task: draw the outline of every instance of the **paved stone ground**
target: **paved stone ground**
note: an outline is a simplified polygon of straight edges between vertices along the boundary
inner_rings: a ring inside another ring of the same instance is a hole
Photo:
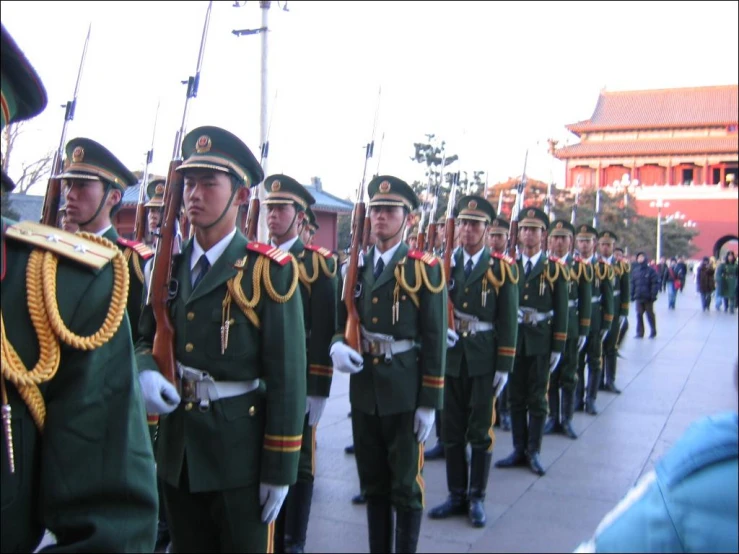
[[[635,315],[631,314],[629,334],[622,347],[617,383],[624,393],[618,396],[600,391],[597,403],[600,413],[597,417],[576,412],[574,425],[581,438],[573,441],[561,436],[545,436],[541,459],[548,474],[539,478],[525,469],[492,469],[486,502],[488,525],[483,529],[472,528],[463,517],[437,522],[424,516],[418,552],[564,552],[574,550],[581,541],[588,539],[601,519],[698,417],[726,410],[737,410],[737,395],[733,380],[733,369],[737,356],[737,316],[717,312],[702,313],[698,296],[691,289],[678,296],[676,311],[668,311],[666,295],[661,295],[656,305],[658,336],[654,339],[634,339]],[[343,452],[344,447],[352,442],[348,395],[349,376],[335,374],[331,395],[318,432],[317,475],[306,552],[368,552],[365,506],[352,506],[350,498],[359,491],[354,457]],[[424,468],[427,510],[447,498],[444,461],[428,461]],[[497,430],[494,460],[507,456],[512,448],[510,433]]]

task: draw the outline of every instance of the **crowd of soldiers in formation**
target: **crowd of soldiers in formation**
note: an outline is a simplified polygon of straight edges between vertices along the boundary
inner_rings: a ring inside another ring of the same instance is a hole
[[[188,132],[182,143],[181,184],[189,237],[168,268],[157,264],[157,247],[119,237],[111,222],[126,189],[138,183],[134,174],[100,143],[87,138],[71,139],[65,146],[67,164],[52,178],[61,180],[64,204],[62,225],[75,233],[29,222],[3,221],[2,264],[3,373],[2,550],[34,550],[46,528],[68,549],[147,551],[168,546],[173,551],[304,551],[313,493],[316,431],[328,398],[334,370],[349,374],[353,444],[372,552],[416,552],[424,505],[424,443],[436,427],[447,470],[448,500],[428,511],[431,519],[465,516],[475,528],[486,525],[485,501],[497,420],[512,433],[513,451],[495,463],[500,468],[524,467],[538,475],[546,474],[539,458],[545,433],[562,433],[576,440],[571,418],[576,410],[597,415],[596,397],[602,389],[616,394],[617,349],[626,326],[629,306],[629,269],[612,231],[550,218],[538,208],[523,208],[513,222],[504,221],[485,198],[468,194],[455,203],[457,249],[445,257],[443,232],[427,252],[411,247],[402,239],[410,214],[419,209],[419,199],[406,181],[391,175],[376,175],[367,186],[372,244],[342,265],[331,251],[310,243],[317,228],[311,194],[293,178],[282,174],[266,176],[249,147],[228,130],[206,125]],[[2,62],[3,125],[40,114],[47,101],[41,80],[3,27]],[[260,185],[264,189],[270,244],[246,240],[238,222],[239,212]],[[174,222],[162,222],[170,182],[148,182],[149,231],[161,241]],[[169,276],[165,315],[157,314],[148,291],[165,270]],[[172,363],[158,355],[157,338],[168,324],[173,331]],[[516,227],[517,251],[507,252],[511,230]],[[549,249],[541,250],[545,231]],[[13,186],[4,175],[4,191]]]

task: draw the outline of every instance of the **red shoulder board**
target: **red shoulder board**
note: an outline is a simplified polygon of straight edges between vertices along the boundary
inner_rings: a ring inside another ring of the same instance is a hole
[[[506,262],[510,265],[514,265],[516,263],[514,259],[504,254],[498,253],[491,253],[491,257],[499,259]]]
[[[561,259],[553,256],[550,256],[549,259],[550,261],[561,264],[562,265],[566,265]]]
[[[325,248],[319,246],[311,245],[305,245],[304,248],[318,253],[327,259],[331,259],[333,256],[332,252]]]
[[[408,252],[408,257],[415,260],[420,260],[431,267],[433,267],[440,261],[436,257],[429,253],[415,249]]]
[[[599,261],[600,262],[607,266],[611,266],[611,264],[608,260],[600,258]]]
[[[291,258],[290,254],[270,245],[254,241],[247,244],[247,250],[253,251],[265,256],[283,266],[289,263]]]
[[[145,261],[155,255],[151,248],[144,244],[144,243],[126,239],[122,237],[118,237],[117,242],[121,245],[130,248],[139,254]]]

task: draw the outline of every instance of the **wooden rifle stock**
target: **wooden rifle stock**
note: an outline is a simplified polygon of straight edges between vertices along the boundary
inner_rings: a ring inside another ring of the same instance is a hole
[[[361,331],[359,314],[356,306],[354,292],[358,281],[359,257],[362,252],[362,238],[365,230],[370,228],[364,224],[370,220],[366,216],[365,206],[364,202],[359,202],[355,205],[352,220],[353,225],[350,255],[342,292],[343,300],[347,313],[347,318],[344,333],[344,339],[347,345],[356,351],[361,353]]]
[[[451,279],[451,260],[454,248],[455,236],[455,219],[447,217],[445,228],[446,243],[444,252],[443,261],[444,276],[448,284]],[[450,295],[448,295],[447,315],[448,317],[448,328],[455,331],[454,318],[454,306]]]
[[[169,311],[169,299],[172,265],[173,248],[175,243],[177,222],[179,218],[182,201],[184,181],[182,176],[176,171],[182,161],[173,160],[170,164],[165,190],[164,202],[165,210],[156,249],[150,287],[151,303],[156,323],[156,330],[153,343],[152,354],[160,371],[169,382],[176,384],[175,330]]]
[[[50,177],[48,183],[43,205],[41,223],[48,226],[57,227],[58,214],[61,194],[61,180],[56,178]],[[57,170],[52,167],[52,176],[61,173],[61,169]]]
[[[260,206],[260,202],[256,193],[254,190],[254,194],[251,198],[244,228],[246,238],[251,242],[257,240],[258,226]]]
[[[142,242],[144,239],[146,227],[147,222],[146,222],[144,202],[140,198],[136,208],[135,223],[135,240],[138,242]],[[144,185],[142,182],[141,186],[143,189]]]
[[[416,249],[420,251],[424,251],[426,246],[426,233],[423,231],[419,229],[419,231],[417,235],[417,245]]]
[[[435,244],[437,232],[437,224],[433,222],[429,224],[427,232],[427,243],[428,241],[427,250],[433,253],[435,248]]]

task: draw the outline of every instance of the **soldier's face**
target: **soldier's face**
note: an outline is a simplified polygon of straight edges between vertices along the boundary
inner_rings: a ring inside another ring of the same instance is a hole
[[[61,226],[62,230],[73,233],[79,229],[78,225],[70,222],[66,214],[61,216]]]
[[[62,185],[67,207],[66,215],[69,222],[76,225],[83,223],[93,226],[97,222],[90,222],[97,211],[105,196],[105,185],[98,179],[91,180],[83,179],[72,179],[70,180],[63,180]],[[106,203],[108,207],[102,209],[96,219],[103,217],[109,217],[110,210],[120,199],[121,192],[113,187],[107,197]]]
[[[398,235],[401,229],[403,229],[406,222],[407,217],[403,208],[399,206],[372,206],[370,212],[371,227],[377,240],[384,241],[388,240]]]
[[[149,209],[147,216],[148,225],[148,229],[150,233],[155,233],[159,227],[161,220],[161,213],[160,209]]]
[[[490,247],[494,252],[499,253],[503,253],[507,246],[507,240],[508,238],[506,234],[499,233],[495,233],[488,236],[489,240],[488,242]]]
[[[282,237],[288,235],[296,225],[301,225],[305,215],[302,211],[298,211],[293,204],[272,204],[267,206],[267,223],[270,234],[274,237]]]
[[[541,246],[542,230],[540,227],[529,226],[525,226],[520,228],[520,235],[521,241],[524,247],[531,248],[535,248],[538,244],[539,248]]]
[[[481,247],[486,228],[485,223],[478,221],[473,221],[465,219],[461,221],[460,236],[460,244],[466,249],[475,248]]]
[[[609,242],[599,242],[599,248],[601,256],[605,258],[609,258],[613,252],[613,243]]]
[[[578,249],[582,257],[587,258],[593,255],[594,243],[593,239],[589,238],[578,238],[577,241]]]
[[[300,236],[300,240],[304,243],[302,244],[309,245],[310,243],[310,239],[311,235],[310,230],[307,224],[304,224],[301,231]]]
[[[552,250],[555,256],[561,258],[569,252],[571,241],[572,240],[570,236],[554,236],[550,237],[552,242]]]
[[[240,187],[229,205],[232,193],[232,181],[227,173],[219,171],[194,169],[186,172],[184,179],[184,191],[183,195],[186,213],[191,225],[200,228],[215,224],[228,205],[227,214],[217,223],[232,228],[235,224],[238,206],[248,201],[249,192],[246,187]]]

